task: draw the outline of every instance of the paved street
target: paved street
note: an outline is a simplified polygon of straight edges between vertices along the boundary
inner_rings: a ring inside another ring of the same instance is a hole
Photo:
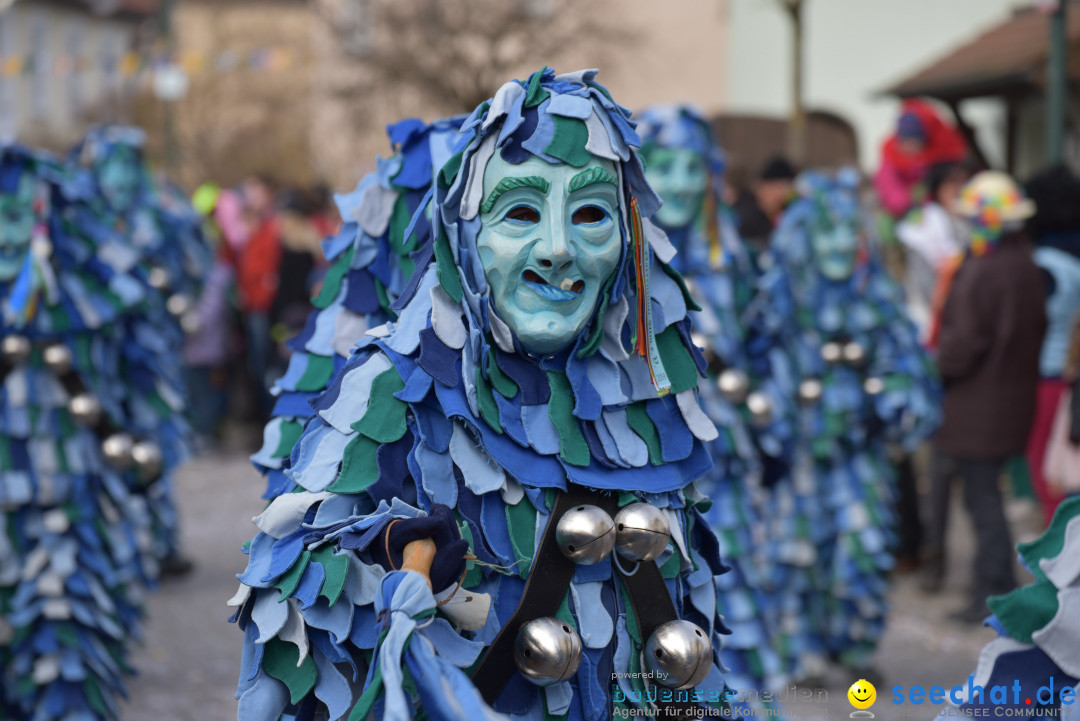
[[[226,621],[231,611],[225,604],[238,586],[234,576],[245,564],[239,546],[251,536],[250,518],[261,511],[262,482],[241,453],[207,456],[186,466],[178,480],[179,505],[183,514],[185,550],[198,565],[189,576],[165,583],[151,599],[143,644],[133,660],[140,675],[130,681],[130,698],[123,721],[229,721],[235,718],[236,703],[233,698],[240,657],[240,632]],[[900,718],[902,708],[909,718],[933,718],[933,707],[897,707],[888,702],[893,684],[949,687],[963,681],[974,667],[980,647],[994,635],[989,629],[967,629],[945,621],[946,614],[961,603],[961,591],[969,578],[970,548],[963,543],[968,527],[959,508],[955,508],[954,545],[962,548],[953,555],[946,594],[934,598],[920,594],[912,577],[900,578],[895,585],[892,620],[876,661],[886,678],[887,688],[878,688],[879,700],[873,709],[878,719]],[[845,697],[850,680],[837,672],[827,678],[827,700],[797,703],[793,717],[824,720],[847,718],[852,709]]]

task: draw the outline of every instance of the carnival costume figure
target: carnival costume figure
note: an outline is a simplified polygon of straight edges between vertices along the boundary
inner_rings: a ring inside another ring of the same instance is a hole
[[[617,709],[652,705],[700,715],[702,704],[725,706],[715,582],[723,567],[692,483],[712,466],[705,446],[718,432],[697,404],[696,385],[706,363],[689,339],[689,295],[669,264],[675,248],[646,220],[660,204],[645,180],[628,111],[614,103],[590,70],[559,77],[547,70],[505,85],[471,115],[435,183],[430,219],[433,239],[395,305],[398,320],[370,330],[321,396],[283,471],[296,490],[277,496],[260,516],[235,604],[244,639],[239,719],[408,719],[420,709],[432,719],[527,718],[611,719]]]
[[[772,499],[777,509],[769,515],[781,526],[773,531],[775,587],[782,590],[777,627],[791,666],[801,675],[817,676],[830,658],[860,674],[870,673],[869,659],[883,630],[886,616],[887,575],[893,564],[893,467],[889,460],[890,443],[912,449],[932,432],[939,421],[940,388],[934,369],[919,344],[915,327],[904,315],[898,290],[873,257],[863,234],[864,223],[857,196],[858,176],[853,170],[830,176],[807,172],[798,181],[803,197],[788,207],[774,236],[773,248],[788,271],[796,301],[799,330],[796,362],[800,375],[801,443],[790,483],[778,487]]]
[[[143,158],[144,131],[132,127],[111,126],[91,129],[80,145],[72,150],[69,158],[87,171],[93,185],[93,200],[73,209],[82,232],[102,239],[114,237],[127,247],[120,264],[146,286],[144,312],[126,315],[127,334],[139,341],[125,346],[125,362],[133,373],[127,386],[132,391],[124,405],[126,426],[156,438],[170,468],[188,457],[191,432],[185,419],[186,393],[181,363],[185,332],[196,331],[198,315],[196,307],[202,283],[213,259],[198,215],[180,195],[153,177]],[[188,570],[191,564],[180,556],[178,518],[174,499],[172,473],[165,473],[147,493],[154,521],[155,551],[167,572]]]
[[[655,106],[637,116],[647,179],[664,203],[653,219],[679,251],[671,263],[683,276],[701,310],[692,314],[695,343],[705,349],[710,376],[700,387],[703,408],[719,429],[719,437],[709,444],[715,467],[696,485],[714,504],[705,515],[721,542],[721,553],[732,570],[719,579],[719,608],[732,632],[723,651],[730,685],[736,689],[775,689],[782,685],[779,660],[770,645],[771,634],[766,626],[767,582],[765,575],[767,546],[762,518],[768,486],[784,479],[794,445],[794,376],[785,342],[785,322],[793,317],[792,298],[779,264],[758,275],[720,197],[724,159],[703,116],[686,106]]]
[[[0,655],[0,710],[5,719],[43,721],[104,721],[117,718],[128,647],[137,630],[144,588],[156,577],[158,559],[152,547],[148,492],[177,459],[161,449],[158,436],[131,425],[133,399],[155,409],[162,402],[154,393],[160,382],[129,362],[142,339],[129,335],[126,315],[145,313],[145,285],[132,273],[131,251],[114,235],[89,235],[79,223],[92,190],[87,176],[52,159],[17,146],[0,147],[0,295],[2,326],[0,357]]]

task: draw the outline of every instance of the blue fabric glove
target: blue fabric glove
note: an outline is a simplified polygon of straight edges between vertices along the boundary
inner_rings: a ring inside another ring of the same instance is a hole
[[[433,592],[438,593],[457,583],[465,571],[465,557],[469,549],[468,543],[462,538],[453,513],[447,505],[434,504],[426,517],[399,519],[388,525],[381,538],[372,545],[372,552],[375,560],[389,570],[401,569],[404,549],[409,542],[429,538],[434,541],[437,549],[432,565],[430,576]]]

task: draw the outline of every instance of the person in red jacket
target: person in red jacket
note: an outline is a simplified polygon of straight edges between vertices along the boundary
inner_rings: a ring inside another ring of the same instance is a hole
[[[251,231],[246,243],[237,255],[237,284],[247,346],[248,369],[255,388],[256,408],[262,420],[268,419],[272,406],[272,400],[268,391],[274,379],[267,376],[272,372],[274,348],[271,337],[271,312],[278,289],[280,264],[282,255],[280,220],[275,209],[275,183],[265,176],[254,176],[244,181],[242,188],[245,204],[245,211]]]
[[[955,163],[964,160],[968,152],[966,141],[956,128],[942,119],[931,105],[921,100],[910,99],[903,102],[895,133],[886,140],[882,148],[880,166],[873,182],[882,206],[893,219],[900,220],[919,200],[913,191],[922,183],[930,166],[942,163]]]

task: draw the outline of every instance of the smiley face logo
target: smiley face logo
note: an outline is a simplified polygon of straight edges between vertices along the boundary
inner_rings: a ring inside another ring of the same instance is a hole
[[[876,700],[876,689],[871,683],[864,679],[860,679],[852,684],[847,693],[848,698],[853,707],[860,710],[864,710],[870,708]],[[852,717],[857,716],[853,712]],[[868,714],[857,714],[861,716]]]

